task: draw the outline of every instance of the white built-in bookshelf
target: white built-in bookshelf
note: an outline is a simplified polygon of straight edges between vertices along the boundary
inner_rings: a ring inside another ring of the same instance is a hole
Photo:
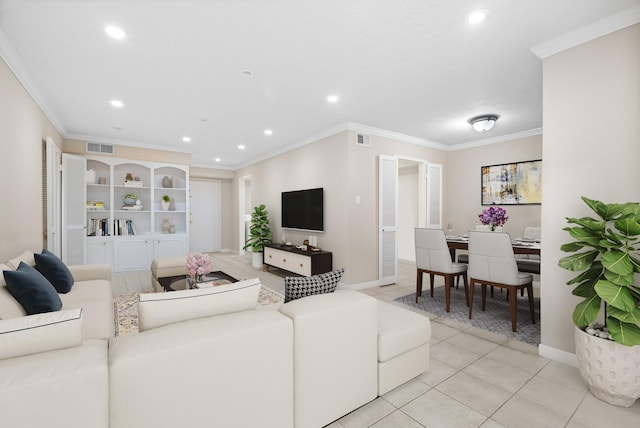
[[[79,243],[79,234],[73,232],[73,225],[65,228],[63,239],[69,249],[63,252],[69,264],[86,263],[108,263],[117,271],[148,270],[154,257],[187,254],[188,248],[188,166],[112,158],[104,156],[77,156],[63,155],[73,160],[63,169],[63,182],[69,165],[84,165],[84,186],[69,186],[66,197],[73,202],[66,209],[74,211],[79,204],[77,191],[83,188],[84,225],[83,242]],[[132,206],[125,203],[126,195],[135,195]],[[169,196],[170,203],[162,205],[163,195]],[[72,173],[68,180],[77,179],[78,175]],[[77,245],[82,245],[84,252],[77,249]]]

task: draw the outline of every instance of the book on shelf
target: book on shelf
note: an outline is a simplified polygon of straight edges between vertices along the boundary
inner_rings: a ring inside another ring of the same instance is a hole
[[[135,205],[131,206],[124,206],[123,205],[122,210],[135,211],[140,211],[143,209],[142,205]]]
[[[139,181],[131,180],[125,180],[124,185],[126,187],[143,187],[143,182],[138,180]]]
[[[113,224],[114,236],[132,236],[137,235],[137,233],[134,225],[133,220],[127,219],[114,219]]]
[[[87,236],[110,236],[110,229],[109,231],[110,220],[106,218],[99,219],[95,218],[89,218],[87,222]]]
[[[104,203],[101,201],[87,201],[86,204],[86,209],[89,210],[104,210],[105,208]]]

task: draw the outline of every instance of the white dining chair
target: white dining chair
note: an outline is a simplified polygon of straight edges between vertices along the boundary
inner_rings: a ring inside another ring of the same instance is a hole
[[[511,239],[508,233],[498,232],[469,231],[469,275],[470,279],[469,296],[469,319],[472,319],[473,300],[475,284],[480,284],[482,288],[482,312],[486,306],[486,286],[505,288],[508,293],[512,326],[512,331],[516,332],[516,314],[517,290],[527,288],[528,298],[532,323],[535,324],[535,313],[533,297],[533,275],[519,272],[513,251]]]
[[[422,294],[422,290],[423,274],[427,272],[430,276],[430,294],[432,298],[434,294],[434,275],[444,276],[445,282],[445,300],[446,312],[450,311],[450,291],[453,284],[453,279],[462,277],[464,282],[465,294],[467,305],[469,305],[468,292],[468,288],[467,265],[453,262],[447,244],[444,230],[439,229],[415,228],[415,244],[417,275],[416,290],[416,303]]]
[[[539,255],[533,254],[519,254],[515,256],[518,267],[518,271],[522,272],[536,274],[540,274],[540,268],[541,264]],[[526,226],[523,232],[522,242],[541,242],[541,228],[538,226]]]

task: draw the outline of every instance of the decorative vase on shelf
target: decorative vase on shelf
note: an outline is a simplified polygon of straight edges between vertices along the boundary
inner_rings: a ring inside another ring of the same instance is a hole
[[[162,229],[163,233],[169,233],[170,226],[169,219],[163,219],[162,224]]]
[[[168,176],[164,176],[162,180],[162,186],[165,188],[171,188],[172,186],[172,179]]]

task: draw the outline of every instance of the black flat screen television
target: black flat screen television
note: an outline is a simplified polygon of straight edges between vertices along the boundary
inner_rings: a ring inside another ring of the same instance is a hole
[[[302,190],[282,192],[281,199],[282,228],[293,229],[324,232],[323,215],[323,188],[315,188]]]

